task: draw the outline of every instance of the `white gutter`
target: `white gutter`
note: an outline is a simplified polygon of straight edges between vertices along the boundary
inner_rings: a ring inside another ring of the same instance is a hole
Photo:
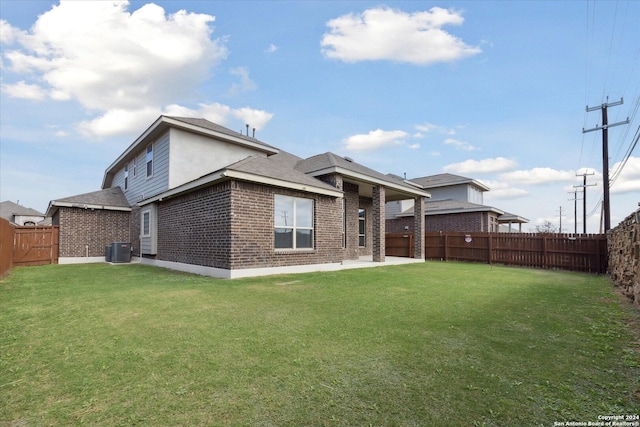
[[[50,206],[63,207],[69,207],[85,209],[91,209],[110,210],[128,212],[132,210],[130,207],[116,206],[103,205],[91,204],[75,203],[69,202],[59,202],[54,200],[50,204]]]

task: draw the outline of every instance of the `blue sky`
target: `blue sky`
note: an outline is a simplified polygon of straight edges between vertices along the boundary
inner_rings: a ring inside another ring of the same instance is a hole
[[[573,186],[583,183],[576,173],[591,172],[587,194],[588,232],[599,232],[602,185],[601,132],[581,133],[602,123],[599,111],[587,113],[585,107],[624,99],[624,105],[609,108],[609,124],[630,118],[630,124],[609,129],[609,157],[612,177],[625,157],[629,157],[611,188],[612,226],[637,209],[640,198],[640,156],[637,148],[627,155],[640,131],[640,1],[500,2],[243,1],[69,2],[3,0],[0,6],[0,198],[45,211],[50,200],[100,189],[105,168],[161,114],[201,116],[240,132],[248,122],[260,140],[302,157],[332,151],[382,172],[417,177],[447,172],[478,179],[490,187],[484,203],[529,219],[524,232],[549,219],[558,227],[562,208],[562,231],[574,231]],[[578,201],[578,232],[582,229],[582,204]]]

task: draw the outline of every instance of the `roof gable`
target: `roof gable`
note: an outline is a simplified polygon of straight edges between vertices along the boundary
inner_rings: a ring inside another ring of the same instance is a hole
[[[52,200],[49,204],[47,211],[47,216],[51,216],[56,211],[58,207],[75,207],[91,209],[120,210],[130,212],[131,208],[120,186],[105,189],[73,196]]]
[[[409,179],[411,181],[421,185],[426,189],[443,187],[468,184],[476,187],[482,191],[488,191],[491,189],[484,184],[474,179],[458,175],[446,173],[439,174]]]
[[[407,181],[394,175],[381,173],[358,163],[349,158],[339,156],[330,152],[320,154],[297,162],[296,169],[311,176],[319,176],[331,173],[338,173],[348,178],[351,178],[377,185],[387,186],[412,195],[426,197],[430,197],[429,193],[423,190],[421,185]]]

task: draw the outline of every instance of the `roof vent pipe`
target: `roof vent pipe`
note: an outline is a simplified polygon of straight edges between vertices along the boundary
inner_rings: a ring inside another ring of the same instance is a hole
[[[344,157],[345,160],[349,162],[353,162],[353,159],[349,157]]]
[[[246,136],[250,135],[249,134],[249,124],[246,124]]]
[[[256,129],[254,126],[253,131],[252,137],[255,138],[255,133]]]

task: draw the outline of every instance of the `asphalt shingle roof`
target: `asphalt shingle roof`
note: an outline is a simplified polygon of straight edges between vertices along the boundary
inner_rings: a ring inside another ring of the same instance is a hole
[[[279,157],[273,156],[268,158],[257,156],[250,156],[225,168],[225,169],[232,170],[294,183],[329,189],[335,191],[336,188],[316,178],[307,175],[302,172],[291,167],[291,162],[294,160],[292,155]]]
[[[310,157],[301,161],[296,165],[296,169],[307,174],[334,167],[338,167],[344,170],[353,172],[383,181],[410,188],[415,190],[416,188],[408,184],[401,178],[395,175],[389,174],[384,174],[353,161],[330,152]]]
[[[130,206],[121,188],[119,187],[114,187],[101,190],[68,197],[56,199],[52,203],[58,202],[82,205],[92,205],[116,207],[130,207]]]
[[[44,214],[34,209],[25,207],[11,201],[4,201],[0,203],[0,217],[4,218],[12,222],[14,216],[44,216]]]

